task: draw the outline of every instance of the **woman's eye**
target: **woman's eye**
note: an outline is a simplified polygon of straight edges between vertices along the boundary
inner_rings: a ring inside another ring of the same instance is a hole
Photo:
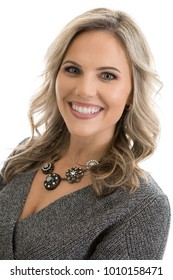
[[[80,70],[76,67],[70,66],[65,68],[65,72],[67,72],[71,74],[79,74]]]
[[[116,79],[116,76],[110,73],[104,73],[100,76],[105,80],[112,80]]]

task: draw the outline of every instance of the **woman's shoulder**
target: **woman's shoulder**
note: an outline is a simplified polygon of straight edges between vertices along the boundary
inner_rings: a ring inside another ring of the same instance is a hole
[[[142,178],[139,179],[140,183],[139,186],[134,193],[130,194],[129,197],[128,204],[130,209],[133,209],[134,214],[136,210],[143,211],[143,209],[147,209],[147,207],[149,212],[153,207],[158,208],[163,210],[161,211],[169,212],[170,214],[170,207],[169,200],[167,196],[162,189],[151,175],[152,174],[146,173],[146,179]]]
[[[145,172],[146,178],[139,178],[139,181],[140,183],[138,188],[134,194],[134,196],[138,197],[142,200],[153,199],[157,197],[167,197],[163,190],[158,184],[155,179],[154,179],[150,173]]]
[[[5,185],[3,181],[3,178],[1,174],[0,175],[0,192],[2,190]]]
[[[30,138],[28,137],[26,138],[25,138],[19,142],[15,148],[13,148],[11,152],[7,158],[4,162],[1,169],[0,170],[0,190],[2,190],[5,185],[3,176],[5,169],[7,165],[7,162],[10,161],[11,157],[13,157],[18,149],[22,148],[21,147],[26,145]]]
[[[110,203],[108,204],[112,206],[112,211],[116,212],[116,213],[120,211],[129,216],[134,215],[147,209],[148,209],[149,212],[151,208],[156,207],[161,208],[165,211],[171,212],[170,211],[169,199],[162,189],[157,183],[152,176],[148,173],[146,173],[146,178],[140,178],[139,181],[139,186],[135,191],[131,192],[130,192],[128,188],[122,187],[118,189],[108,197],[106,202],[104,203]]]

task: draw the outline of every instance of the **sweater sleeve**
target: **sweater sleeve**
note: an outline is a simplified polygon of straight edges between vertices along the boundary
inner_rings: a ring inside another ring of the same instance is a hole
[[[159,196],[149,203],[142,209],[140,209],[125,222],[118,228],[114,225],[109,228],[105,234],[100,240],[95,247],[95,249],[89,259],[120,260],[120,259],[129,260],[158,260],[163,258],[164,251],[166,246],[170,223],[170,206],[167,197],[163,195]]]
[[[0,171],[0,191],[4,188],[5,184],[3,182],[3,178],[1,174],[2,174],[5,169],[6,165],[6,163],[5,163]],[[20,142],[17,146],[18,147],[21,145],[26,143],[29,138],[30,137],[26,138]],[[7,158],[7,159],[14,155],[14,153],[15,149],[14,149]]]

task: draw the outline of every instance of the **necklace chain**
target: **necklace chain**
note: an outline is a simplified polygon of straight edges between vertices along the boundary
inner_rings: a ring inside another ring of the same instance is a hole
[[[44,183],[44,187],[48,190],[53,190],[58,187],[62,180],[66,181],[70,184],[79,183],[83,177],[86,171],[90,169],[92,166],[97,165],[100,163],[96,160],[91,160],[86,163],[86,167],[85,169],[78,167],[73,167],[69,169],[65,172],[65,177],[63,178],[58,174],[53,172],[55,167],[53,163],[45,163],[41,169],[42,173],[47,175],[45,180]]]

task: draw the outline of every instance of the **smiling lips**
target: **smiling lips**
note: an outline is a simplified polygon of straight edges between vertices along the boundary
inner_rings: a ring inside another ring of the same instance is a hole
[[[76,103],[72,102],[71,101],[70,106],[71,107],[73,114],[74,112],[75,116],[84,118],[88,116],[89,117],[93,117],[97,115],[103,108],[95,105],[85,104],[81,104],[81,103],[79,104],[75,102]]]

